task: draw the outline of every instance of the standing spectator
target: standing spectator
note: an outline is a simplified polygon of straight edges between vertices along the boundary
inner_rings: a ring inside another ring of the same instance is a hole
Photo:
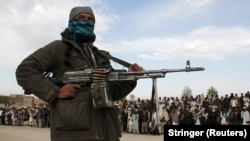
[[[46,108],[42,107],[41,108],[40,114],[41,112],[40,117],[39,121],[40,119],[39,123],[40,121],[40,127],[42,128],[46,127],[46,118],[47,120]]]
[[[10,110],[6,109],[3,115],[4,117],[4,122],[5,124],[3,125],[9,125],[8,121],[8,117],[9,111]]]
[[[208,112],[204,109],[200,112],[202,113],[200,119],[201,126],[202,125],[208,125]]]
[[[200,119],[201,115],[201,114],[200,110],[196,107],[194,110],[193,114],[194,124],[195,125],[201,125]]]
[[[6,125],[5,120],[5,116],[6,108],[2,108],[2,115],[1,119],[0,119],[3,125]]]
[[[232,109],[229,114],[229,118],[228,121],[229,125],[239,125],[243,122],[241,122],[242,118],[241,120],[241,115],[237,107],[232,107]]]
[[[183,108],[183,106],[178,97],[176,97],[175,102],[176,108],[178,109]]]
[[[185,111],[187,107],[190,111],[191,104],[190,103],[190,99],[187,97],[185,97],[184,100],[184,107]]]
[[[226,94],[224,98],[222,104],[224,105],[222,106],[226,108],[229,109],[230,101],[230,97],[229,99],[228,94]],[[222,107],[222,109],[223,109],[223,108]]]
[[[10,103],[9,102],[5,102],[5,108],[9,108],[10,107]]]
[[[141,99],[139,97],[135,103],[137,108],[140,109],[141,107]]]
[[[184,125],[184,118],[185,114],[184,116],[184,111],[181,107],[179,110],[179,125]]]
[[[128,116],[125,110],[125,108],[122,108],[121,111],[121,116],[123,131],[125,131],[126,133],[127,129],[127,124]]]
[[[221,123],[220,119],[218,118],[221,118],[221,113],[217,110],[217,106],[211,106],[211,108],[208,114],[208,124],[211,125],[217,125]]]
[[[228,110],[229,109],[226,108],[222,109],[221,114],[221,125],[227,125],[228,124],[227,121],[227,114]]]
[[[248,96],[247,95],[246,93],[243,98],[243,107],[244,105],[247,109],[249,107],[249,103],[250,101]]]
[[[13,109],[13,114],[12,112],[13,116],[13,120],[12,118],[13,121],[13,124],[11,125],[18,126],[18,114],[17,109]]]
[[[162,101],[165,106],[166,106],[167,98],[165,97],[163,97]]]
[[[238,100],[236,96],[231,96],[230,102],[230,106],[233,108],[239,107],[238,106]]]
[[[138,122],[139,124],[139,133],[141,134],[142,125],[143,119],[143,115],[144,117],[143,113],[143,109],[141,108],[139,108],[137,112],[138,112],[139,118]]]
[[[246,107],[244,106],[242,111],[241,112],[242,125],[249,125],[250,121],[250,114]]]
[[[194,125],[194,121],[192,112],[190,112],[190,108],[188,107],[186,107],[186,109],[184,113],[184,117],[183,124],[186,125]]]
[[[161,123],[161,128],[160,132],[161,130],[160,134],[163,134],[164,132],[164,125],[167,125],[165,124],[170,125],[171,124],[171,120],[168,112],[166,109],[166,107],[162,107],[162,114],[160,122],[161,122],[160,125]]]
[[[132,112],[134,110],[131,110],[128,114],[128,120],[127,124],[128,122],[127,129],[128,127],[127,131],[128,133],[132,133],[132,127],[133,123]]]
[[[132,110],[132,132],[135,134],[139,134],[139,115],[137,109],[133,109],[135,110]]]
[[[146,104],[145,100],[141,100],[141,105],[140,103],[141,107],[140,108],[142,109],[147,108],[147,102]]]
[[[163,101],[161,97],[158,97],[158,101],[159,103]]]
[[[121,110],[119,106],[115,107],[117,108],[116,111],[117,109],[117,114],[119,125],[119,129],[122,134],[123,130],[123,129],[121,115]]]
[[[35,111],[33,109],[29,108],[29,118],[28,123],[30,126],[34,126],[34,115]]]
[[[37,112],[37,124],[39,128],[40,128],[44,127],[43,122],[43,109],[40,105],[40,107],[38,107]]]
[[[47,116],[45,123],[46,123],[46,127],[50,127],[50,109],[48,108],[46,108],[46,118]]]
[[[162,132],[161,129],[162,131],[161,126],[161,121],[160,120],[162,116],[162,113],[156,111],[158,110],[154,109],[152,111],[153,114],[152,115],[151,122],[153,118],[155,121],[154,121],[158,127],[158,130],[160,134]]]
[[[141,134],[147,134],[148,133],[148,129],[149,115],[149,114],[148,110],[145,106],[143,110],[142,109],[140,116],[139,114],[139,119],[141,116],[142,120],[141,129]]]
[[[174,125],[179,125],[179,116],[178,109],[176,106],[169,114],[171,120],[171,124]]]
[[[244,102],[243,97],[244,99],[244,94],[242,92],[241,95],[239,98],[238,103],[239,101],[238,107],[243,108],[244,104]]]
[[[7,121],[8,125],[13,125],[12,122],[12,114],[11,109],[12,108],[8,109],[7,117]]]
[[[33,127],[39,127],[39,117],[40,113],[38,108],[35,108],[33,111]]]
[[[209,102],[209,98],[208,97],[204,98],[204,100],[202,102],[202,106],[206,112],[209,112],[209,107],[210,103]]]
[[[18,109],[18,126],[23,126],[24,118],[24,113],[22,109]]]
[[[212,105],[215,106],[217,106],[218,110],[221,111],[220,102],[220,100],[217,94],[216,96],[215,94],[214,99]]]
[[[0,108],[0,125],[4,124],[2,122],[2,118],[3,110],[4,109]]]
[[[200,109],[202,105],[203,97],[200,95],[199,94],[196,98],[196,101],[199,109]]]
[[[197,107],[197,100],[195,98],[191,98],[190,101],[190,111],[194,111]]]
[[[126,112],[131,112],[134,108],[135,110],[136,106],[133,101],[130,101],[126,108]]]

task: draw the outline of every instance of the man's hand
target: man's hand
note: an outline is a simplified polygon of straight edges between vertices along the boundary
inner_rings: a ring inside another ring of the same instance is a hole
[[[131,64],[128,69],[128,72],[139,71],[144,71],[144,68],[135,63],[136,64]],[[136,83],[137,79],[135,80],[133,80],[129,83],[132,85],[134,85]]]
[[[137,71],[144,71],[144,68],[135,63],[136,64],[131,64],[128,69],[128,72]]]
[[[77,90],[81,88],[81,85],[77,84],[67,84],[61,87],[57,96],[57,98],[62,99],[75,97],[76,95]]]

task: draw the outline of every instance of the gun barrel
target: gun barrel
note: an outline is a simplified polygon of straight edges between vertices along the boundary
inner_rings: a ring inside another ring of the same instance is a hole
[[[181,72],[201,71],[205,70],[205,68],[201,67],[185,67],[187,68],[175,69],[168,69],[154,70],[140,71],[136,72],[118,71],[114,72],[110,72],[108,76],[107,81],[115,81],[132,80],[144,78],[161,78],[165,77],[166,73]],[[92,69],[85,69],[87,70],[80,71],[76,71],[68,72],[64,73],[63,79],[57,79],[51,78],[50,80],[55,83],[55,82],[59,83],[59,81],[62,83],[76,83],[91,82]]]
[[[156,74],[161,73],[163,74],[177,72],[183,72],[198,71],[202,71],[206,69],[202,67],[190,67],[192,68],[188,68],[174,69],[169,69],[153,70],[144,71],[132,72],[119,72],[119,74],[124,75],[133,75],[148,74]]]
[[[121,80],[119,81],[126,80],[130,80],[146,78],[161,78],[165,77],[166,73],[181,72],[199,71],[201,71],[206,70],[202,67],[186,67],[188,68],[176,69],[171,69],[153,70],[144,71],[132,72],[111,72],[108,79],[110,81],[114,81]]]

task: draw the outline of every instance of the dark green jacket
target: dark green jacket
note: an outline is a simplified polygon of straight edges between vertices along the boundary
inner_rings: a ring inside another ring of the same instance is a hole
[[[63,77],[64,72],[84,67],[92,67],[89,61],[79,46],[75,45],[74,42],[63,39],[65,41],[57,40],[52,42],[36,51],[23,60],[17,68],[16,73],[17,83],[27,91],[32,93],[46,102],[50,103],[51,117],[51,141],[75,141],[94,140],[117,141],[121,135],[116,112],[114,108],[98,109],[94,109],[90,91],[90,86],[79,89],[76,95],[73,99],[67,100],[57,99],[56,97],[60,88],[42,75],[42,73],[49,70],[57,77]],[[136,84],[132,85],[127,81],[122,81],[118,82],[110,82],[111,90],[114,100],[119,100],[127,95],[135,88]],[[110,60],[98,53],[94,52],[98,65],[110,65]],[[65,54],[66,46],[71,46],[72,48],[71,55],[69,56],[70,66],[66,66],[64,62],[66,57]],[[70,43],[68,45],[64,42]],[[107,53],[109,52],[101,51]]]

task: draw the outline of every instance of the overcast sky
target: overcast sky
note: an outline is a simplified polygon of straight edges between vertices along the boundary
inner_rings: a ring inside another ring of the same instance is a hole
[[[16,83],[15,72],[17,66],[26,56],[54,40],[61,39],[60,33],[67,27],[68,23],[69,13],[72,7],[77,6],[91,6],[94,11],[96,19],[95,32],[97,36],[95,44],[100,49],[108,50],[112,55],[120,58],[132,63],[137,63],[142,66],[147,70],[184,68],[187,59],[191,61],[191,67],[204,67],[206,71],[183,73],[185,72],[167,74],[165,78],[161,78],[157,79],[157,90],[159,96],[181,96],[183,89],[187,86],[191,88],[193,95],[197,95],[202,93],[206,94],[208,89],[212,86],[218,91],[219,95],[223,95],[231,93],[245,93],[250,90],[250,14],[250,0],[156,0],[128,0],[124,1],[112,0],[22,0],[2,0],[0,3],[0,34],[1,46],[0,57],[1,81],[0,94],[6,95],[13,94],[22,94],[24,90]],[[138,97],[147,98],[151,97],[152,79],[139,79],[137,88],[131,93]],[[123,68],[114,62],[114,67]]]

